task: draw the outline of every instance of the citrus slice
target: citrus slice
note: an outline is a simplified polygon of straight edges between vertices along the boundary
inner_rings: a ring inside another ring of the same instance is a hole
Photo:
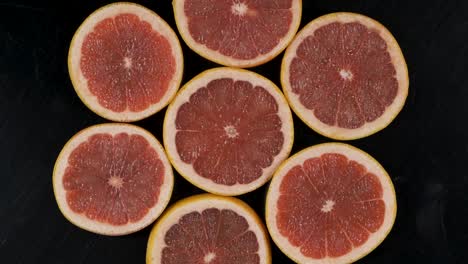
[[[362,15],[350,13],[333,13],[318,18],[312,21],[301,30],[286,51],[282,64],[281,75],[281,80],[284,92],[294,112],[310,127],[317,132],[328,137],[341,140],[349,140],[365,137],[383,129],[393,120],[403,107],[407,96],[409,83],[407,67],[398,43],[387,29],[375,20]]]
[[[107,235],[123,235],[137,231],[151,224],[162,212],[169,202],[173,186],[173,176],[170,164],[161,145],[155,137],[145,130],[134,125],[120,124],[102,124],[89,127],[78,133],[69,140],[63,148],[56,161],[53,173],[53,187],[56,200],[63,215],[72,223],[81,228],[95,233]]]
[[[214,62],[227,66],[240,67],[253,67],[270,61],[286,48],[298,30],[301,18],[302,7],[301,0],[224,0],[220,1],[206,0],[174,0],[173,4],[176,23],[179,31],[186,44],[194,51],[203,57]]]
[[[266,203],[266,222],[271,236],[280,249],[293,260],[299,263],[350,263],[365,256],[380,244],[391,230],[396,216],[396,200],[394,188],[390,178],[382,166],[368,154],[347,144],[337,143],[327,143],[310,147],[294,155],[282,164],[275,174],[268,191]]]
[[[254,211],[246,204],[238,199],[230,197],[223,197],[210,194],[203,194],[190,197],[179,201],[168,209],[155,225],[149,237],[146,260],[147,264],[161,264],[198,263],[208,264],[225,263],[260,264],[271,263],[269,240],[264,226]]]
[[[220,195],[237,195],[246,193],[256,189],[270,179],[275,169],[289,154],[292,146],[294,133],[291,113],[286,100],[278,88],[270,81],[254,72],[232,68],[216,68],[201,73],[186,84],[180,91],[167,110],[163,127],[163,134],[164,142],[170,161],[179,173],[190,182],[203,190]]]
[[[113,3],[105,6],[92,13],[82,24],[76,32],[72,40],[69,51],[68,62],[69,74],[76,92],[85,105],[98,115],[110,120],[125,122],[140,120],[154,114],[167,105],[176,93],[182,79],[183,63],[183,57],[180,45],[176,35],[165,21],[152,11],[142,6],[131,3]]]

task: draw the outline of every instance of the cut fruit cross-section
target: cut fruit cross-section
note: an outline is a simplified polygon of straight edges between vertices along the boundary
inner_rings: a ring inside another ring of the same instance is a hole
[[[397,207],[395,192],[391,179],[379,163],[366,153],[349,145],[338,143],[326,143],[310,147],[296,154],[284,162],[276,172],[269,187],[266,203],[266,221],[269,232],[274,241],[285,254],[298,263],[320,264],[331,263],[351,263],[365,256],[380,244],[386,237],[390,231],[395,220]]]
[[[163,128],[164,142],[170,160],[178,172],[189,181],[200,188],[209,192],[222,195],[237,195],[252,191],[259,187],[269,180],[277,167],[289,154],[293,141],[293,127],[291,113],[286,100],[278,89],[272,82],[257,74],[249,71],[232,68],[216,68],[202,73],[194,78],[183,87],[167,110]]]
[[[281,80],[284,92],[294,112],[310,127],[317,132],[328,137],[341,140],[349,140],[365,137],[383,129],[390,124],[403,107],[407,96],[409,83],[407,67],[398,43],[387,29],[375,20],[358,14],[348,13],[333,13],[315,19],[299,32],[285,53],[281,70]]]
[[[257,0],[253,1],[247,0],[174,0],[173,4],[176,23],[182,37],[188,46],[197,53],[207,59],[226,66],[239,67],[253,67],[268,62],[285,49],[292,39],[297,31],[300,23],[302,9],[301,0]]]
[[[114,3],[105,6],[92,13],[82,24],[76,32],[70,45],[68,61],[69,74],[76,92],[85,105],[98,115],[110,120],[124,122],[136,121],[147,117],[157,112],[167,105],[176,93],[182,79],[183,63],[182,51],[176,35],[165,21],[152,11],[142,6],[131,3]]]
[[[86,128],[71,138],[63,148],[57,159],[53,173],[53,187],[57,203],[62,213],[70,222],[83,229],[100,234],[111,235],[123,235],[138,231],[152,223],[162,212],[169,202],[173,186],[173,178],[172,169],[163,148],[154,136],[145,130],[134,125],[120,124],[103,124]]]
[[[186,263],[209,264],[233,263],[246,264],[271,264],[269,241],[264,227],[257,215],[250,207],[239,199],[228,197],[222,197],[210,194],[203,194],[194,196],[181,200],[168,209],[153,228],[148,242],[147,253],[147,264],[175,264]]]

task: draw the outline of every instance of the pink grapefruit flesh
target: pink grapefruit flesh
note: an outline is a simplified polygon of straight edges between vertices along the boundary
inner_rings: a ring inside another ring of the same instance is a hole
[[[182,0],[173,2],[176,21],[180,34],[190,48],[202,56],[213,61],[227,66],[244,67],[252,67],[269,61],[281,52],[291,41],[299,26],[301,14],[301,0],[258,0],[254,1],[244,0],[222,0],[218,1],[206,0]]]
[[[288,154],[291,148],[292,140],[292,124],[291,115],[285,99],[273,83],[254,73],[243,70],[224,68],[218,68],[203,73],[196,77],[183,88],[171,105],[167,112],[164,127],[164,137],[167,150],[172,162],[182,175],[194,184],[207,191],[220,194],[231,195],[239,194],[250,191],[260,186],[268,180],[277,166]]]
[[[248,230],[248,223],[244,218],[233,211],[228,209],[221,210],[214,208],[210,208],[199,212],[193,211],[182,216],[178,223],[172,226],[167,232],[164,239],[167,246],[162,250],[162,263],[183,263],[191,261],[202,263],[206,261],[211,263],[210,259],[217,259],[217,263],[224,262],[231,262],[235,260],[245,263],[259,263],[260,259],[257,253],[259,246],[254,232]],[[180,247],[187,248],[187,254],[180,254]],[[221,232],[216,236],[218,226]],[[197,241],[197,246],[193,245],[193,241]]]
[[[197,263],[204,264],[227,263],[252,264],[271,263],[268,240],[262,224],[254,212],[245,204],[236,198],[219,197],[207,194],[188,198],[180,201],[166,213],[156,225],[151,233],[148,245],[147,258],[147,263],[175,264],[182,263]]]
[[[150,23],[140,20],[136,14],[123,13],[99,22],[91,33],[87,35],[81,49],[82,56],[80,64],[83,75],[88,81],[88,87],[92,93],[98,97],[98,101],[105,107],[116,112],[122,112],[128,109],[135,112],[145,109],[150,105],[159,101],[167,90],[170,79],[166,77],[175,74],[175,60],[172,55],[169,41],[152,29]],[[156,67],[164,63],[166,67]],[[157,89],[147,89],[153,86]],[[109,65],[102,68],[101,65]]]
[[[267,197],[267,223],[273,238],[280,248],[293,259],[301,263],[350,263],[365,255],[378,245],[386,237],[392,226],[395,218],[396,204],[393,186],[388,176],[382,167],[367,154],[348,145],[336,143],[328,143],[309,148],[292,157],[285,162],[275,175]]]
[[[86,19],[75,34],[70,47],[69,62],[70,75],[74,86],[78,94],[85,104],[98,114],[109,119],[119,121],[133,121],[141,119],[156,112],[166,105],[174,95],[179,86],[182,74],[182,54],[176,35],[166,23],[155,13],[139,5],[128,3],[116,3],[103,7],[95,12]]]
[[[353,139],[366,136],[382,129],[389,124],[402,108],[407,95],[408,85],[408,75],[406,65],[400,48],[390,32],[377,22],[365,16],[349,13],[336,13],[323,16],[311,22],[299,33],[286,53],[283,63],[282,78],[283,87],[292,107],[305,123],[318,132],[329,137],[339,139]]]
[[[138,230],[151,223],[159,215],[166,205],[169,199],[172,187],[172,175],[171,168],[162,148],[155,138],[142,129],[134,126],[115,124],[107,124],[90,127],[74,136],[64,148],[58,158],[54,172],[54,189],[59,207],[67,218],[73,223],[92,232],[114,235],[129,233]]]

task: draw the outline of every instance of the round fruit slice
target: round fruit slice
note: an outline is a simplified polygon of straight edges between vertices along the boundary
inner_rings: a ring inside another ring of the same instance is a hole
[[[210,194],[202,194],[183,199],[175,204],[160,218],[150,234],[147,251],[147,264],[156,264],[201,263],[207,264],[226,263],[258,264],[271,263],[270,247],[265,228],[256,214],[250,207],[239,199],[228,197],[222,197]]]
[[[407,96],[409,83],[406,63],[398,44],[389,31],[377,21],[359,14],[347,13],[333,13],[318,18],[309,23],[297,36],[287,50],[282,63],[281,80],[284,92],[296,114],[310,127],[317,132],[328,137],[341,140],[349,140],[365,137],[383,129],[393,120],[403,107]]]
[[[217,1],[209,0],[175,0],[173,4],[176,23],[182,37],[188,46],[197,53],[209,60],[223,65],[237,67],[253,67],[267,62],[271,60],[287,47],[297,31],[300,23],[302,9],[301,0],[221,0]]]
[[[71,43],[68,59],[69,74],[76,92],[85,105],[98,115],[111,120],[125,122],[140,120],[154,114],[167,105],[176,93],[182,79],[183,63],[183,57],[180,45],[176,35],[165,21],[152,11],[136,4],[130,3],[115,3],[103,7],[94,12],[84,21],[75,34]]]
[[[58,157],[53,172],[53,186],[56,200],[61,211],[68,220],[80,228],[99,234],[112,235],[123,235],[137,231],[151,224],[162,212],[169,202],[173,186],[173,176],[170,164],[161,145],[155,137],[145,130],[134,125],[120,124],[103,124],[86,128],[71,138],[64,147]]]
[[[168,108],[166,114],[163,128],[164,142],[170,161],[179,173],[189,181],[200,188],[209,192],[222,195],[237,195],[249,192],[259,187],[269,180],[277,166],[289,155],[293,141],[293,127],[291,113],[286,100],[278,89],[272,82],[257,74],[249,71],[231,68],[216,68],[204,72],[194,78],[183,87]]]
[[[293,260],[299,263],[351,263],[369,253],[383,241],[392,228],[396,214],[396,201],[395,192],[390,177],[378,162],[366,153],[349,145],[338,143],[327,143],[310,147],[293,156],[283,163],[275,174],[268,191],[266,205],[266,222],[271,236],[280,249]]]

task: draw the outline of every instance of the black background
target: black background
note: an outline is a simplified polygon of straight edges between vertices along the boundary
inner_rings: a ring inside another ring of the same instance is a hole
[[[398,203],[398,212],[396,222],[391,233],[381,245],[358,263],[467,263],[468,252],[468,140],[466,135],[468,106],[467,70],[468,66],[468,1],[462,0],[413,1],[303,0],[303,14],[301,26],[320,15],[337,11],[352,11],[367,15],[386,25],[399,42],[407,61],[410,77],[410,88],[405,107],[392,124],[382,131],[367,138],[348,142],[372,154],[388,171],[395,185]],[[69,78],[66,65],[69,43],[75,31],[84,19],[96,9],[112,1],[64,1],[58,4],[51,1],[40,1],[25,3],[0,0],[0,254],[0,263],[144,263],[149,228],[131,235],[120,237],[106,237],[83,231],[69,223],[61,214],[54,199],[51,180],[52,170],[56,157],[66,141],[78,131],[91,125],[107,122],[87,109],[76,96]],[[295,117],[295,139],[293,153],[313,144],[331,141],[315,133]],[[194,53],[182,42],[185,59],[184,83],[203,70],[217,66]],[[137,1],[154,10],[175,29],[175,25],[170,1]],[[281,54],[271,62],[252,69],[279,84]],[[176,187],[172,198],[172,202],[200,191],[176,174]],[[263,217],[265,187],[239,198],[247,202]],[[147,119],[136,123],[152,132],[161,140],[162,121],[165,110]],[[273,263],[291,263],[273,244]]]

